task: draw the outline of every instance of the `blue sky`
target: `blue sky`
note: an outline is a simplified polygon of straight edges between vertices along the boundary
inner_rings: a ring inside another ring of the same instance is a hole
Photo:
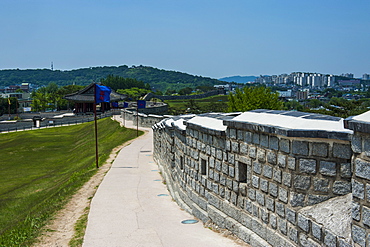
[[[0,69],[50,68],[50,63],[54,62],[54,69],[65,70],[97,66],[144,65],[198,75],[216,78],[235,75],[252,75],[289,73],[297,71],[326,73],[330,74],[353,73],[359,78],[365,73],[370,73],[370,1],[366,0],[225,0],[99,0],[0,0]]]

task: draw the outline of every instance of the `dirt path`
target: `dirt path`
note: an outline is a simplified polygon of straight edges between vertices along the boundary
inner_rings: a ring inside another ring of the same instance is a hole
[[[90,202],[96,191],[99,185],[102,181],[105,175],[110,168],[119,151],[124,147],[130,144],[133,140],[129,141],[120,146],[113,149],[107,161],[100,167],[98,172],[86,183],[83,186],[70,200],[63,209],[58,212],[53,219],[43,229],[42,234],[34,245],[34,247],[67,247],[74,234],[74,227],[77,221],[84,213],[85,208],[90,206]]]

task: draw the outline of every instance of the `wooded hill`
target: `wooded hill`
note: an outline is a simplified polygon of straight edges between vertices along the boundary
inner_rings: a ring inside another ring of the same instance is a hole
[[[146,66],[135,66],[129,67],[125,65],[120,66],[111,66],[84,68],[66,71],[45,69],[28,69],[22,70],[18,69],[4,70],[0,70],[0,87],[12,85],[18,85],[24,82],[30,83],[36,86],[48,85],[50,83],[55,83],[59,86],[72,85],[70,84],[81,85],[87,85],[93,82],[98,82],[110,75],[118,76],[126,78],[131,78],[148,83],[155,90],[159,90],[163,91],[169,88],[176,90],[186,87],[194,88],[198,86],[212,86],[218,84],[222,84],[224,83],[216,79],[215,79],[192,75],[180,72],[164,70]]]

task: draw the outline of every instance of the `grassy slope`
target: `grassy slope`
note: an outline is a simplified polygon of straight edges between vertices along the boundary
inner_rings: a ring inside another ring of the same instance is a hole
[[[96,172],[95,165],[95,147],[93,122],[79,125],[5,134],[0,134],[0,172],[1,176],[0,191],[0,246],[27,246],[34,238],[47,219],[64,204],[66,200]],[[99,163],[104,162],[108,157],[112,149],[126,141],[136,137],[136,131],[122,128],[118,124],[109,119],[103,119],[98,121],[99,139]]]

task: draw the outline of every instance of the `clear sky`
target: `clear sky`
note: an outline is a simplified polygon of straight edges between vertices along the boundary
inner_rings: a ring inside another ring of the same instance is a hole
[[[216,78],[235,75],[281,74],[299,71],[334,74],[353,73],[359,78],[365,73],[370,73],[370,0],[213,0],[45,0],[0,0],[0,69],[50,68],[52,61],[55,69],[64,70],[98,66],[142,65]]]

